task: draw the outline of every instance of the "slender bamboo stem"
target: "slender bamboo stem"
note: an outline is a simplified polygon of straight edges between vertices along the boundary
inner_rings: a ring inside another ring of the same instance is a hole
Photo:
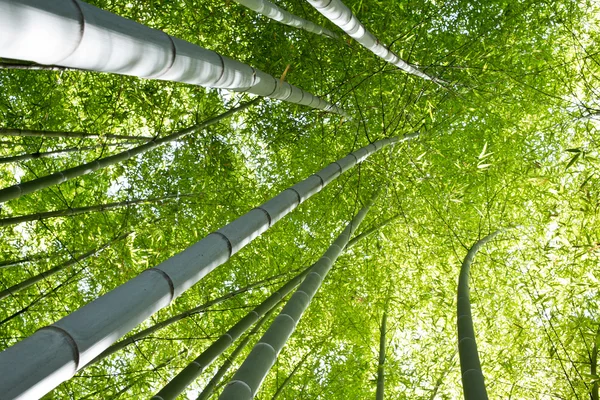
[[[314,264],[306,277],[253,349],[226,387],[219,398],[221,400],[250,400],[255,396],[265,378],[276,360],[278,355],[293,332],[296,326],[333,265],[346,246],[354,231],[358,228],[377,197],[377,192],[349,223],[321,258]]]
[[[79,147],[56,150],[45,152],[38,152],[0,158],[0,164],[3,164],[15,162],[20,162],[52,156],[62,154],[67,154],[71,153],[110,147],[121,146],[126,143],[130,143],[130,141],[120,143],[112,144],[100,144],[92,146]]]
[[[135,205],[149,203],[162,202],[166,200],[183,198],[184,197],[191,197],[196,196],[193,194],[173,194],[165,196],[154,198],[128,200],[125,201],[89,206],[37,213],[14,217],[0,219],[0,227],[13,225],[25,222],[36,221],[52,218],[71,216],[88,213],[105,211]]]
[[[28,61],[42,64],[171,81],[256,94],[347,116],[342,109],[314,95],[257,69],[196,45],[90,5],[80,0],[0,0],[0,36],[4,39],[0,48],[0,58]]]
[[[89,363],[86,367],[92,365],[132,344],[137,342],[162,329],[191,316],[200,313],[213,306],[224,302],[238,295],[246,292],[254,288],[259,287],[271,281],[279,278],[285,274],[282,273],[246,286],[209,301],[201,305],[183,312],[151,326],[110,346]]]
[[[367,230],[354,237],[353,239],[348,242],[347,248],[351,248],[360,240],[365,238],[378,231],[392,222],[398,219],[402,214],[397,214],[399,215],[394,216]]]
[[[473,325],[470,300],[469,295],[469,277],[470,267],[477,253],[482,246],[496,237],[502,231],[498,230],[478,241],[470,248],[462,264],[459,277],[457,296],[457,311],[458,345],[462,377],[463,391],[465,400],[487,400],[488,398],[478,353]]]
[[[383,314],[380,329],[380,347],[378,365],[377,390],[376,388],[376,400],[384,400],[385,372],[386,348],[386,341],[387,319],[387,310],[385,310]]]
[[[58,71],[62,71],[71,70],[71,68],[57,66],[49,65],[28,64],[20,63],[0,63],[0,69],[4,69],[27,70],[37,70]]]
[[[267,0],[234,0],[239,4],[248,8],[268,18],[289,26],[305,30],[309,32],[331,38],[339,38],[336,34],[327,29],[320,26],[312,22],[294,15]]]
[[[0,128],[0,136],[32,137],[53,138],[69,138],[92,139],[104,138],[109,139],[115,139],[133,141],[141,141],[148,142],[153,140],[153,137],[139,136],[118,135],[112,134],[97,134],[82,132],[64,132],[54,131],[32,130],[15,129],[5,128]]]
[[[71,259],[48,270],[38,274],[26,280],[12,286],[0,292],[0,301],[23,290],[31,286],[40,281],[81,262],[82,261],[95,255],[118,241],[123,240],[133,232],[131,231],[118,236],[102,245]]]
[[[200,394],[196,400],[208,400],[216,388],[220,381],[230,368],[233,362],[250,342],[251,338],[255,335],[271,316],[282,302],[281,300],[277,305],[270,310],[256,323],[254,327],[238,345],[220,368]]]
[[[156,266],[151,268],[51,325],[40,329],[34,334],[0,353],[0,389],[5,397],[40,397],[67,379],[111,345],[157,311],[165,307],[209,273],[227,261],[241,249],[313,195],[317,193],[343,173],[384,147],[415,138],[417,133],[400,138],[396,137],[383,139],[355,151],[288,189],[273,198]]]
[[[312,352],[307,352],[303,357],[294,367],[294,368],[284,381],[278,388],[271,400],[276,400],[283,392],[285,388],[293,378],[293,377],[306,361],[310,355],[311,353]]]
[[[599,395],[599,380],[597,371],[598,361],[598,349],[600,346],[600,324],[597,329],[596,334],[594,340],[594,345],[592,351],[590,362],[591,366],[590,372],[594,380],[592,387],[591,394],[591,400],[600,400]]]
[[[156,138],[144,144],[108,157],[84,164],[26,182],[11,186],[4,189],[0,189],[0,203],[2,203],[72,179],[85,175],[114,164],[128,160],[133,157],[137,156],[164,144],[174,141],[184,136],[213,125],[239,111],[243,110],[256,103],[261,98],[257,98],[225,112],[204,122],[182,130],[161,138]]]

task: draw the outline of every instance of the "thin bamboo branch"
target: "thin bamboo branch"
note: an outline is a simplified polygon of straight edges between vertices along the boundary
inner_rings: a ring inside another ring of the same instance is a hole
[[[72,148],[68,148],[57,150],[50,151],[46,152],[38,152],[0,158],[0,164],[4,164],[8,163],[17,162],[27,161],[40,158],[48,157],[61,154],[66,154],[83,151],[92,150],[100,148],[120,146],[130,142],[121,142],[123,143],[109,144],[101,144],[93,146],[78,147]]]
[[[82,132],[66,132],[54,131],[32,130],[15,129],[5,128],[0,128],[0,136],[32,137],[55,138],[69,138],[92,139],[104,138],[109,139],[114,139],[134,141],[143,141],[147,142],[153,140],[153,137],[106,134],[97,134]]]
[[[384,400],[385,375],[386,343],[387,317],[387,310],[385,310],[382,317],[380,329],[380,347],[377,373],[378,375],[377,379],[376,400]]]
[[[351,248],[360,240],[365,238],[378,231],[389,224],[389,223],[393,222],[402,216],[402,214],[398,214],[365,231],[356,236],[348,243],[347,248]]]
[[[598,362],[598,349],[600,345],[600,324],[597,329],[596,334],[594,340],[594,345],[592,351],[590,363],[591,365],[590,371],[591,373],[592,379],[594,379],[591,392],[591,400],[600,400],[599,395],[599,379],[597,370]]]
[[[470,248],[462,264],[459,277],[457,296],[457,313],[458,345],[462,377],[463,391],[465,400],[487,400],[488,398],[478,353],[473,325],[470,300],[469,295],[469,277],[470,267],[477,253],[482,246],[496,237],[502,231],[498,230],[478,241]]]
[[[11,186],[0,190],[0,203],[2,203],[39,190],[85,175],[114,164],[128,160],[131,158],[170,142],[174,141],[186,135],[196,132],[209,126],[215,124],[237,112],[243,110],[256,103],[261,98],[258,98],[233,108],[219,115],[201,123],[160,138],[155,138],[146,143],[125,151],[87,163],[29,181]]]

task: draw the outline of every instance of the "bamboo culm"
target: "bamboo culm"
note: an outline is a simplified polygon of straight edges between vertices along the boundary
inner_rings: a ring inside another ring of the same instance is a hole
[[[173,194],[162,197],[142,199],[137,199],[111,203],[82,207],[51,211],[0,219],[0,227],[13,225],[25,222],[36,221],[52,218],[71,216],[87,213],[107,211],[118,208],[141,204],[160,202],[172,199],[178,199],[184,197],[190,197],[195,196],[192,194]]]
[[[48,270],[38,274],[24,281],[10,287],[0,292],[0,301],[23,290],[31,286],[40,281],[83,261],[97,254],[118,241],[123,240],[132,233],[131,231],[118,236],[106,243],[102,245],[71,259]]]
[[[594,341],[594,345],[592,351],[590,359],[590,364],[591,366],[590,371],[592,377],[597,377],[598,355],[598,349],[600,345],[600,324],[597,329]],[[595,379],[592,386],[591,393],[591,400],[600,400],[599,395],[599,383],[597,379]]]
[[[122,146],[132,142],[128,141],[114,144],[101,144],[92,146],[88,146],[71,148],[67,148],[58,150],[54,150],[45,152],[39,152],[23,154],[19,155],[0,158],[0,164],[2,164],[27,161],[62,154],[67,154],[71,153],[110,147]]]
[[[90,366],[138,341],[143,339],[156,332],[164,328],[191,316],[202,312],[213,306],[224,302],[238,295],[246,292],[252,289],[263,285],[284,275],[285,274],[279,274],[269,278],[259,281],[241,288],[209,301],[201,305],[183,312],[151,326],[110,346],[87,365],[86,367]]]
[[[154,400],[173,400],[180,394],[218,357],[232,345],[239,337],[262,317],[271,310],[297,286],[311,270],[313,266],[310,266],[297,275],[277,290],[239,321],[180,372],[151,399]]]
[[[306,277],[264,334],[235,374],[222,393],[218,400],[248,400],[253,399],[288,339],[292,334],[306,309],[333,265],[346,246],[350,238],[359,226],[377,197],[377,192],[349,223],[325,253],[312,267]]]
[[[402,214],[397,214],[399,215],[394,216],[367,230],[354,237],[353,239],[348,242],[347,248],[351,248],[352,247],[359,241],[364,238],[369,236],[374,233],[378,231],[389,224],[390,223],[398,219],[401,215]]]
[[[192,84],[205,87],[220,88],[249,93],[281,100],[343,115],[347,114],[336,106],[299,88],[252,67],[196,45],[95,7],[79,0],[0,0],[0,57],[33,62],[40,64],[74,68]]]
[[[478,241],[470,248],[462,264],[459,277],[457,296],[457,315],[458,345],[462,377],[463,391],[465,400],[487,400],[488,396],[486,390],[477,347],[473,325],[469,293],[469,277],[470,267],[477,253],[482,246],[496,237],[502,231],[498,230]]]
[[[387,317],[387,309],[383,314],[380,329],[380,347],[378,365],[377,373],[378,373],[377,381],[376,396],[376,400],[384,400],[385,376],[386,343]]]
[[[335,33],[312,22],[296,16],[267,0],[234,0],[239,4],[248,8],[268,18],[289,26],[305,30],[309,32],[335,39],[339,37]]]
[[[267,312],[255,325],[246,337],[239,343],[213,377],[205,387],[197,398],[196,400],[208,400],[213,393],[221,379],[228,371],[234,361],[249,343],[251,339],[260,329],[277,309],[282,300],[277,305]]]
[[[2,203],[39,190],[85,175],[114,164],[128,160],[133,157],[137,156],[164,144],[174,141],[184,136],[205,128],[218,122],[226,118],[239,111],[243,110],[256,103],[260,98],[256,99],[229,110],[217,116],[206,121],[161,138],[154,139],[144,144],[108,157],[103,158],[58,172],[29,181],[11,186],[0,190],[0,203]]]
[[[115,139],[133,141],[142,141],[147,142],[153,140],[153,137],[139,136],[118,135],[112,134],[97,134],[81,132],[60,132],[54,131],[32,130],[13,129],[5,128],[0,128],[0,136],[29,137],[55,138],[96,139],[102,138],[107,139]]]
[[[32,335],[0,353],[0,370],[5,371],[0,376],[0,392],[7,398],[32,398],[41,397],[62,382],[71,378],[76,372],[115,342],[157,311],[169,305],[172,301],[213,270],[227,261],[236,253],[278,221],[343,173],[385,146],[409,140],[419,135],[415,133],[401,138],[396,137],[379,140],[355,151],[281,193],[260,206],[252,210],[153,268],[145,270],[141,274],[77,310],[53,324],[42,328]]]
[[[370,32],[366,28],[353,14],[351,10],[339,0],[307,0],[311,5],[324,16],[354,39],[364,47],[389,63],[399,68],[412,75],[441,84],[441,80],[430,76],[404,61],[400,57],[385,46]]]

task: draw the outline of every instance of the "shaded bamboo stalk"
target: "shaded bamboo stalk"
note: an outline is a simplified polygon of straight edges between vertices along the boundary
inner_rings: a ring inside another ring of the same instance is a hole
[[[384,45],[369,31],[365,27],[353,14],[351,10],[339,0],[307,0],[311,5],[324,16],[354,39],[364,47],[389,63],[412,75],[441,84],[442,81],[426,74],[403,60],[396,54],[390,50]]]
[[[137,199],[111,203],[82,207],[65,209],[31,214],[26,215],[0,219],[0,227],[8,226],[18,224],[24,222],[37,221],[51,218],[71,216],[88,213],[105,211],[128,206],[148,203],[161,202],[171,199],[176,199],[184,197],[190,197],[197,196],[194,194],[173,194],[162,197],[142,199]]]
[[[385,310],[382,317],[380,329],[380,347],[378,365],[377,390],[376,388],[376,400],[384,400],[385,378],[386,342],[387,318],[387,310]]]
[[[124,143],[110,144],[101,144],[93,146],[78,147],[72,148],[68,148],[57,150],[50,151],[46,152],[38,152],[0,158],[0,164],[4,164],[8,163],[17,162],[27,161],[40,158],[48,157],[61,154],[66,154],[83,151],[92,150],[100,148],[109,147],[121,146],[130,142],[122,142]]]
[[[196,45],[98,8],[79,0],[0,0],[0,36],[3,40],[0,44],[0,57],[51,65],[185,83],[214,88],[220,88],[249,93],[281,100],[339,114],[347,115],[342,109],[314,95],[257,69]]]
[[[305,277],[309,273],[313,266],[310,266],[297,275],[273,293],[233,326],[179,373],[152,398],[152,400],[173,400],[180,394],[218,357],[225,351],[254,324],[261,318],[278,305],[280,301],[288,295]]]
[[[116,237],[108,242],[102,245],[71,259],[48,270],[38,274],[24,281],[10,287],[0,292],[0,300],[4,299],[11,295],[13,295],[33,285],[40,281],[81,262],[82,261],[95,255],[118,241],[123,240],[132,233],[132,230]]]
[[[218,298],[209,301],[201,305],[183,312],[151,326],[137,333],[114,344],[109,347],[90,362],[86,367],[90,366],[138,341],[139,341],[162,329],[193,315],[200,313],[213,306],[224,302],[238,295],[246,292],[254,288],[259,287],[271,281],[279,278],[286,274],[279,274],[251,284],[226,294]]]
[[[360,240],[365,238],[378,231],[392,222],[398,219],[402,214],[397,214],[399,215],[394,216],[367,230],[354,237],[353,239],[349,241],[348,245],[345,247],[350,248],[352,247]]]
[[[598,349],[600,345],[600,324],[597,329],[594,341],[594,345],[592,351],[590,362],[591,366],[591,375],[594,380],[591,391],[591,400],[600,400],[599,395],[599,381],[597,369],[598,361]]]
[[[238,344],[229,357],[225,361],[197,398],[196,400],[208,400],[225,374],[228,372],[233,362],[250,342],[251,338],[255,335],[271,316],[275,312],[281,301],[277,305],[270,310],[256,323],[254,327],[244,339]]]
[[[51,325],[40,329],[32,335],[0,353],[0,389],[6,398],[38,398],[69,378],[103,351],[157,311],[169,305],[176,298],[216,268],[229,260],[232,256],[313,195],[317,193],[339,176],[384,147],[418,137],[417,133],[400,138],[396,137],[383,139],[355,151],[343,158],[330,164],[315,174],[282,192],[270,200],[233,221],[155,267],[149,269]]]
[[[312,33],[332,38],[337,38],[338,36],[329,30],[318,25],[312,22],[296,16],[267,0],[234,0],[239,4],[248,8],[268,18],[289,26],[305,30]]]
[[[221,400],[248,400],[253,399],[287,341],[294,331],[299,321],[333,265],[346,246],[350,238],[361,223],[377,197],[377,192],[349,223],[321,258],[315,263],[306,277],[264,334],[227,385],[219,398]]]
[[[5,128],[0,128],[0,136],[29,137],[56,138],[64,138],[95,139],[103,138],[108,139],[115,139],[133,141],[143,141],[147,142],[154,139],[151,137],[108,134],[97,134],[82,132],[64,132],[54,131],[32,130],[13,129]]]
[[[473,325],[469,292],[469,277],[470,267],[477,253],[482,246],[496,237],[502,231],[498,230],[478,241],[470,248],[462,264],[459,277],[457,296],[457,317],[458,339],[458,348],[460,360],[462,378],[463,390],[465,400],[487,400],[488,398],[478,352]]]
[[[231,109],[215,117],[201,123],[161,138],[156,138],[144,144],[108,157],[103,158],[74,167],[70,168],[26,182],[14,185],[0,190],[0,203],[5,202],[72,179],[85,175],[114,164],[126,161],[133,157],[154,149],[162,145],[176,140],[184,136],[213,125],[239,111],[243,110],[256,103],[261,98],[258,98]]]

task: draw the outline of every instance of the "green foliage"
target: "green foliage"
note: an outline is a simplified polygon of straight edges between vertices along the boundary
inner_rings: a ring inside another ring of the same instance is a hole
[[[264,383],[259,399],[269,399],[300,363],[280,394],[283,399],[356,399],[375,398],[380,319],[390,290],[387,325],[386,396],[396,399],[456,399],[462,395],[456,350],[455,292],[461,262],[472,242],[499,228],[515,227],[481,251],[471,269],[471,302],[481,362],[490,398],[588,398],[597,376],[591,374],[591,355],[599,325],[600,185],[598,130],[600,123],[600,7],[592,1],[441,0],[419,1],[348,0],[346,4],[376,36],[409,62],[450,83],[444,88],[398,71],[347,38],[336,41],[268,21],[230,1],[185,0],[133,2],[97,0],[90,3],[250,64],[278,77],[290,66],[286,81],[339,104],[353,116],[351,120],[267,99],[234,117],[127,162],[3,204],[0,218],[45,211],[180,193],[196,194],[176,201],[145,204],[0,228],[0,262],[31,259],[0,270],[0,290],[9,287],[133,229],[134,233],[95,256],[3,300],[0,315],[0,344],[3,349],[171,256],[328,163],[374,140],[420,131],[420,139],[385,150],[343,175],[135,331],[254,282],[314,263],[375,188],[385,189],[363,224],[363,231],[397,215],[401,216],[341,255]],[[233,94],[180,84],[80,71],[21,71],[0,69],[0,119],[2,127],[142,136],[165,135],[221,113],[246,98]],[[155,392],[274,288],[270,285],[240,294],[202,314],[191,316],[79,373],[47,398],[143,398]],[[0,157],[99,144],[117,145],[0,166],[1,188],[122,151],[134,145],[115,139],[0,137]],[[303,1],[291,0],[277,4],[297,15],[339,32]],[[227,353],[190,388],[188,398],[195,398]]]

